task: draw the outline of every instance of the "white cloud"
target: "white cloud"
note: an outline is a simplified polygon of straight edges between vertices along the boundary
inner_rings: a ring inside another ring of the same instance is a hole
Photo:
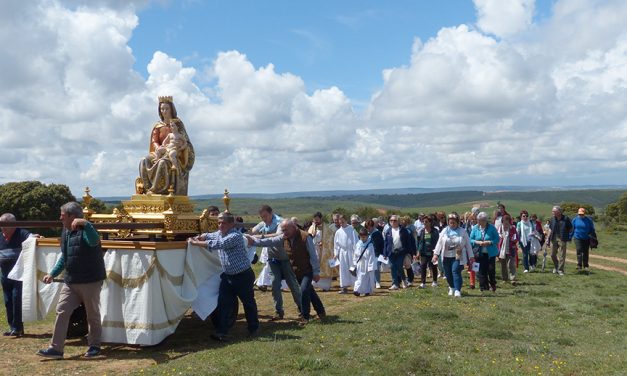
[[[497,184],[541,184],[626,183],[624,175],[627,139],[627,35],[622,24],[627,17],[627,6],[621,1],[559,1],[553,6],[554,14],[540,25],[532,25],[533,1],[476,1],[478,30],[468,25],[448,26],[426,41],[415,39],[408,65],[383,70],[382,83],[363,113],[356,114],[341,88],[335,86],[310,92],[302,78],[288,72],[277,72],[273,64],[257,67],[242,52],[231,50],[207,58],[213,63],[202,67],[186,66],[180,58],[155,50],[146,80],[133,70],[134,56],[127,43],[139,21],[135,12],[146,1],[38,1],[0,3],[0,44],[12,47],[0,51],[0,79],[4,94],[0,99],[0,145],[12,151],[0,161],[3,171],[2,182],[29,179],[68,184],[78,196],[88,184],[95,196],[132,194],[139,160],[148,150],[149,132],[157,117],[157,95],[174,95],[177,110],[192,139],[198,157],[190,179],[190,194],[220,192],[226,187],[235,192]]]
[[[477,24],[480,29],[487,33],[490,33],[500,37],[506,37],[523,31],[531,25],[535,6],[535,0],[473,0],[477,11],[478,20]]]

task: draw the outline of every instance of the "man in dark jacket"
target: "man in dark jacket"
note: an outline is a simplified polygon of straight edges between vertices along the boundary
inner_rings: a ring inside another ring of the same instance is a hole
[[[389,220],[390,226],[386,228],[383,235],[384,239],[384,249],[383,256],[389,258],[391,266],[391,271],[393,283],[389,290],[398,290],[400,285],[403,281],[403,289],[412,285],[408,281],[404,281],[404,271],[403,262],[406,254],[409,254],[416,251],[412,249],[412,241],[410,232],[400,225],[398,215],[392,215]]]
[[[554,264],[553,274],[564,275],[564,270],[566,259],[567,244],[571,239],[572,222],[568,217],[564,215],[560,206],[554,206],[552,210],[553,216],[551,219],[549,230],[549,235],[547,245],[552,247],[551,257]],[[559,260],[558,257],[558,250],[559,252]]]
[[[22,243],[31,235],[27,230],[13,227],[1,227],[2,235],[0,238],[0,257],[1,281],[6,311],[6,315],[9,326],[9,330],[3,333],[4,336],[21,337],[24,333],[24,329],[22,319],[22,282],[14,280],[8,278],[8,275],[15,265],[22,249]],[[14,215],[10,213],[6,213],[0,216],[0,221],[14,222],[16,219]]]
[[[88,340],[89,347],[84,357],[93,357],[100,354],[100,345],[102,328],[99,305],[101,288],[106,275],[102,250],[99,235],[90,222],[84,219],[81,206],[76,202],[68,202],[61,207],[60,219],[63,225],[63,229],[60,240],[62,254],[50,273],[43,277],[43,282],[47,284],[52,283],[54,278],[65,270],[64,280],[56,310],[57,314],[53,334],[49,348],[37,351],[37,355],[49,358],[58,359],[63,358],[63,352],[69,320],[72,313],[82,302],[85,307],[89,329]]]

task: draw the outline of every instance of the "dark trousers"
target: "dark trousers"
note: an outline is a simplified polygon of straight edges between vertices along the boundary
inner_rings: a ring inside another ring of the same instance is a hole
[[[579,239],[575,238],[574,241],[576,249],[577,259],[577,264],[579,268],[584,267],[589,267],[589,261],[590,239]]]
[[[238,297],[242,303],[244,310],[249,332],[255,332],[259,326],[258,312],[253,289],[255,278],[254,271],[250,268],[240,273],[232,275],[222,273],[219,289],[218,306],[221,307],[219,317],[219,321],[216,330],[216,334],[221,335],[227,335],[229,320],[233,313],[233,307]]]
[[[531,244],[529,241],[526,246],[521,246],[523,257],[523,262],[524,270],[529,270],[529,267],[531,262],[530,257],[530,252]],[[536,264],[532,264],[530,265],[534,265]]]
[[[22,312],[22,282],[6,278],[15,265],[16,260],[11,260],[9,261],[0,262],[0,268],[2,274],[0,278],[4,297],[4,302],[6,310],[6,316],[10,329],[14,331],[23,331]]]
[[[479,255],[478,261],[480,265],[479,270],[479,280],[480,290],[483,291],[489,290],[491,286],[495,289],[496,285],[495,266],[496,256],[491,257],[487,254],[482,254]]]
[[[301,313],[304,319],[309,320],[310,318],[310,310],[312,304],[314,309],[319,316],[326,314],[324,306],[312,285],[313,274],[307,274],[298,280],[300,285],[301,293]]]
[[[432,256],[422,256],[420,257],[421,269],[421,283],[424,284],[426,283],[427,267],[429,267],[433,278],[433,282],[437,282],[438,269],[437,266],[432,263]]]
[[[401,283],[404,278],[403,266],[404,254],[402,253],[393,253],[389,256],[391,271],[392,283],[398,287],[400,287]]]
[[[412,267],[405,269],[406,271],[407,277],[407,281],[411,283],[413,283],[415,277],[413,271]],[[411,255],[410,256],[411,258]]]

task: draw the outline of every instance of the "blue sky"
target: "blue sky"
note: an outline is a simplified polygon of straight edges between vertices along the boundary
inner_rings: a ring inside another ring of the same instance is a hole
[[[209,65],[219,51],[236,50],[245,54],[255,66],[274,65],[277,72],[290,72],[303,78],[309,91],[336,85],[358,106],[366,104],[370,97],[382,84],[381,72],[385,69],[408,64],[414,38],[419,38],[424,42],[436,36],[440,28],[474,23],[476,18],[473,2],[468,0],[422,1],[411,0],[391,1],[357,0],[339,1],[235,1],[172,1],[152,4],[138,13],[139,23],[129,43],[136,58],[135,70],[147,77],[146,67],[157,50],[163,51],[198,69]],[[551,0],[544,0],[536,3],[536,21],[550,14]],[[204,84],[199,77],[198,84]]]
[[[0,146],[10,151],[0,162],[0,183],[25,180],[67,184],[77,196],[88,185],[96,197],[132,195],[140,161],[146,154],[150,131],[156,120],[157,96],[172,95],[196,151],[196,161],[189,178],[190,195],[229,191],[263,193],[350,189],[516,185],[520,186],[627,185],[627,30],[627,2],[619,0],[315,1],[35,0],[0,2],[0,44],[11,48],[0,49],[0,132]]]

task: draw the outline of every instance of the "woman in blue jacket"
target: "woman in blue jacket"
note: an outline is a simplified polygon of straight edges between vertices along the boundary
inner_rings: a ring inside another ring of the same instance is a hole
[[[499,239],[499,235],[496,227],[488,222],[488,215],[484,212],[477,214],[477,226],[474,226],[470,235],[470,240],[473,247],[476,251],[475,259],[479,262],[480,266],[479,271],[479,283],[481,291],[486,291],[490,289],[494,292],[496,288],[495,263],[496,257],[499,252],[497,246]]]

